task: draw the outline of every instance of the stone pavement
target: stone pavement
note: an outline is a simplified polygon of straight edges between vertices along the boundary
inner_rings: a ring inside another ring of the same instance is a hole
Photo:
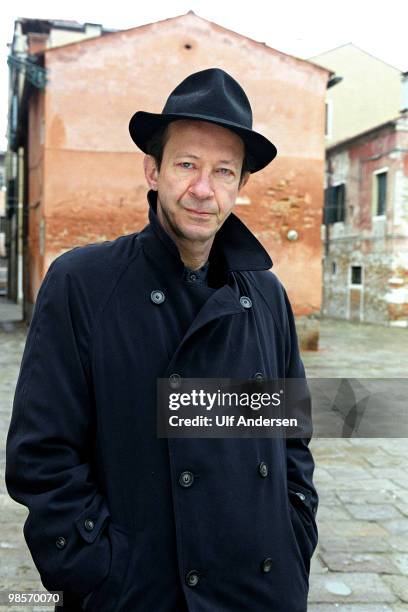
[[[315,482],[321,499],[318,513],[319,543],[313,558],[310,582],[309,612],[397,612],[408,611],[408,440],[404,439],[313,439],[311,445],[316,463]],[[408,330],[328,320],[322,320],[320,351],[302,353],[308,376],[335,377],[406,377],[408,358]],[[0,325],[0,589],[43,589],[21,532],[28,511],[8,498],[4,483],[5,441],[11,411],[12,399],[25,340],[26,326],[22,323],[4,327]],[[0,607],[0,611],[54,610],[52,607]]]
[[[12,322],[20,322],[23,318],[23,309],[21,304],[17,304],[4,296],[0,296],[0,324],[4,330],[12,329]]]

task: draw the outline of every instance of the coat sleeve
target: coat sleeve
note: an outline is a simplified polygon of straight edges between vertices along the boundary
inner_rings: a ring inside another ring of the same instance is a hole
[[[301,493],[300,498],[309,512],[314,534],[317,538],[317,530],[314,518],[318,505],[318,495],[313,482],[314,460],[309,445],[311,438],[288,438],[286,440],[287,462],[287,476],[289,492]],[[286,309],[286,329],[285,342],[286,346],[285,355],[285,378],[303,379],[305,384],[301,383],[302,393],[302,415],[310,419],[308,430],[312,431],[311,412],[311,400],[306,380],[305,371],[300,355],[294,317],[290,302],[285,289],[283,289]]]
[[[98,585],[108,573],[111,559],[111,546],[107,526],[111,516],[105,500],[99,491],[92,472],[89,451],[92,443],[94,423],[94,408],[85,349],[89,336],[89,308],[79,296],[74,278],[63,254],[52,263],[40,287],[28,333],[16,387],[6,446],[6,486],[11,497],[28,508],[28,515],[23,530],[25,539],[44,586],[49,590],[64,590],[64,596],[81,598]]]

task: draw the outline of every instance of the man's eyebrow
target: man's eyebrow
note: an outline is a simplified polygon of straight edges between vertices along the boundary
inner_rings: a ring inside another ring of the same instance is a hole
[[[199,159],[199,157],[193,154],[185,152],[181,152],[176,155],[177,159],[179,157],[191,157],[195,159]]]
[[[176,155],[176,158],[183,157],[190,157],[196,159],[200,159],[199,156],[197,156],[193,154],[185,152],[186,153],[181,152]],[[228,164],[237,164],[237,160],[233,159],[228,160],[224,159],[223,160],[219,160],[218,164],[219,163]]]

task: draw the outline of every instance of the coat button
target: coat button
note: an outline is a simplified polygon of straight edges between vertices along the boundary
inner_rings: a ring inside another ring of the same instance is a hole
[[[192,570],[187,573],[185,578],[187,585],[191,587],[195,587],[198,584],[199,580],[199,575],[197,571],[196,570]]]
[[[266,463],[265,462],[261,462],[258,467],[259,474],[264,478],[266,478],[268,474],[268,467]]]
[[[250,298],[246,296],[241,296],[240,301],[241,305],[246,309],[248,309],[252,307],[252,302]]]
[[[58,537],[55,543],[56,547],[60,549],[62,549],[64,548],[66,544],[66,540],[64,537],[60,536],[61,537]]]
[[[185,488],[189,487],[193,484],[194,480],[194,476],[192,472],[188,471],[185,471],[180,474],[179,480],[179,484],[183,487]]]
[[[151,293],[151,301],[156,304],[161,304],[165,301],[165,297],[164,293],[160,290],[153,290]]]
[[[92,531],[94,528],[94,521],[90,519],[86,519],[84,522],[84,526],[87,531]]]
[[[176,373],[172,373],[169,377],[169,383],[171,388],[176,388],[180,386],[181,384],[181,377],[180,375]]]
[[[193,272],[189,272],[188,276],[188,280],[191,282],[195,282],[197,279],[197,274]]]
[[[263,560],[261,564],[261,568],[262,572],[266,573],[270,572],[272,568],[273,562],[271,558],[267,558]]]
[[[253,377],[256,381],[257,382],[263,382],[264,378],[264,375],[260,372],[256,372]]]

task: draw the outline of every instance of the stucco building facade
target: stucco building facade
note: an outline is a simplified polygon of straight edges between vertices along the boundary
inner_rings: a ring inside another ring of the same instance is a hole
[[[365,51],[352,43],[348,43],[312,57],[311,60],[334,71],[341,80],[336,86],[327,90],[326,101],[326,145],[331,146],[339,142],[366,131],[398,116],[401,109],[401,72],[398,68],[387,63]]]
[[[396,118],[327,149],[326,198],[326,210],[327,232],[322,232],[325,243],[323,314],[334,317],[404,327],[408,327],[408,114],[404,113]]]
[[[190,11],[185,15],[52,48],[36,49],[35,60],[46,70],[47,84],[43,89],[32,88],[26,93],[25,108],[26,132],[22,131],[18,145],[27,151],[25,164],[27,225],[25,296],[29,313],[47,268],[55,257],[74,246],[107,240],[142,229],[147,220],[146,184],[142,168],[143,153],[136,149],[128,133],[128,120],[137,109],[160,112],[170,91],[190,73],[210,67],[222,67],[242,84],[252,104],[255,130],[262,132],[276,144],[279,157],[263,171],[254,174],[240,194],[234,211],[252,230],[268,250],[274,263],[273,268],[286,286],[299,322],[301,333],[312,346],[318,339],[318,323],[312,317],[320,312],[322,275],[320,230],[322,219],[325,145],[324,139],[325,97],[330,71],[313,63],[284,54],[199,17]]]

